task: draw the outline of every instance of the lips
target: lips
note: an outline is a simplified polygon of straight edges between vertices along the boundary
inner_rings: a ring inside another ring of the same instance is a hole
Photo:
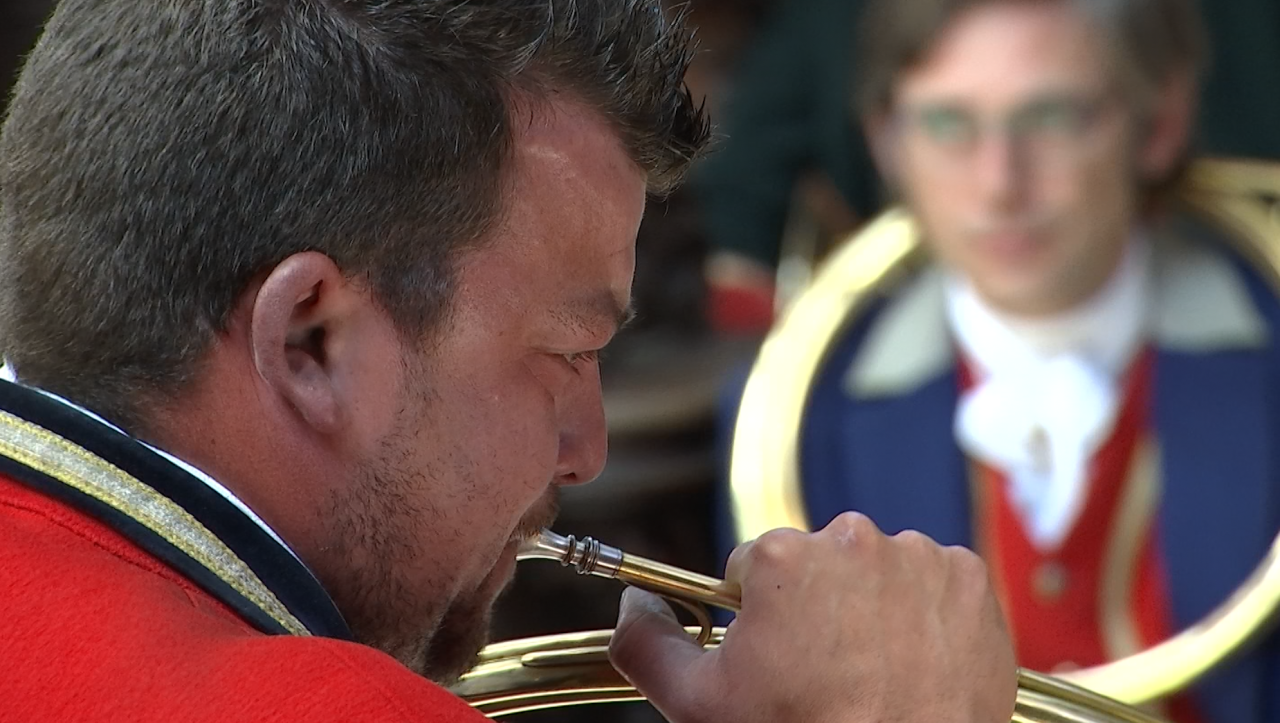
[[[1047,240],[1043,234],[1020,230],[988,233],[977,236],[975,244],[981,253],[1003,261],[1015,263],[1030,260],[1038,256],[1047,247]]]
[[[552,485],[548,490],[530,509],[521,519],[512,534],[509,542],[516,544],[535,536],[543,529],[550,527],[558,516],[560,506],[559,501],[560,492],[559,487]]]

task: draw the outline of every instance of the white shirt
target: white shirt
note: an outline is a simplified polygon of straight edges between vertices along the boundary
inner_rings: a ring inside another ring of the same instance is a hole
[[[1119,269],[1105,287],[1080,307],[1050,318],[1017,318],[990,307],[964,279],[951,278],[946,287],[947,317],[956,341],[976,370],[977,384],[960,398],[954,428],[958,444],[967,454],[1004,472],[1009,481],[1012,502],[1031,541],[1044,552],[1060,547],[1079,515],[1088,492],[1090,459],[1112,432],[1122,399],[1119,380],[1149,335],[1148,315],[1152,290],[1150,248],[1145,238],[1136,237],[1128,246]]]
[[[292,555],[301,562],[297,555],[271,527],[228,489],[205,472],[167,452],[140,440],[135,440],[185,471],[234,505]],[[76,404],[54,393],[36,387],[28,386],[26,388],[36,391],[48,398],[63,404],[122,434],[128,434],[99,415]],[[0,379],[21,384],[16,378],[11,367],[4,365],[0,370]]]

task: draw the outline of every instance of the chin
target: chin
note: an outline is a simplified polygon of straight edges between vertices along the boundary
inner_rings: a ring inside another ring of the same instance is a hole
[[[1015,316],[1039,316],[1063,311],[1051,300],[1044,298],[1043,286],[1029,288],[1021,287],[1014,289],[1002,289],[1003,293],[996,293],[989,298],[989,302],[1000,311]]]
[[[1019,268],[984,269],[982,273],[971,276],[977,290],[986,302],[1002,311],[1016,315],[1025,314],[1037,315],[1045,313],[1048,308],[1057,306],[1054,291],[1061,284],[1052,269],[1037,267]]]
[[[438,684],[447,686],[455,682],[477,663],[479,653],[489,641],[492,615],[492,601],[478,609],[451,609],[440,622],[437,628],[424,643],[417,645],[415,653],[408,660],[400,659],[404,664],[415,672]]]
[[[442,685],[449,685],[476,664],[479,651],[489,642],[493,610],[498,598],[514,581],[514,546],[503,553],[485,578],[469,592],[449,600],[443,611],[420,609],[411,611],[402,606],[398,613],[383,611],[379,618],[384,624],[369,627],[383,632],[379,635],[357,636],[366,644],[386,652],[414,672]],[[427,599],[429,593],[410,596],[417,600]]]
[[[477,663],[479,653],[490,640],[493,611],[499,597],[514,584],[515,546],[510,546],[503,554],[478,588],[466,600],[457,600],[447,610],[421,652],[418,666],[409,666],[429,679],[444,686],[454,682]]]

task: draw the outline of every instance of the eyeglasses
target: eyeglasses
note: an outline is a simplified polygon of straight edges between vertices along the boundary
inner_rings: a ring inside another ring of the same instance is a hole
[[[981,119],[963,107],[949,104],[923,105],[905,109],[897,115],[898,127],[905,141],[911,144],[939,169],[966,167],[986,138],[992,135],[1007,138],[1012,148],[1037,166],[1053,169],[1071,165],[1087,156],[1098,136],[1097,132],[1108,112],[1116,106],[1114,94],[1103,94],[1090,98],[1061,95],[1044,97],[1030,102],[995,120]]]

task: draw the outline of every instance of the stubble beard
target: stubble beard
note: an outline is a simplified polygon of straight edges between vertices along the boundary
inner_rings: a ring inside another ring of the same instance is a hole
[[[346,619],[356,641],[389,654],[411,670],[437,683],[448,684],[472,666],[488,638],[493,600],[477,593],[461,599],[445,589],[449,576],[441,569],[439,591],[424,591],[412,582],[413,572],[425,566],[448,565],[448,561],[430,560],[432,553],[417,535],[425,520],[442,519],[445,513],[424,499],[423,491],[432,489],[426,474],[407,469],[403,435],[397,433],[383,443],[384,453],[358,471],[358,479],[344,494],[336,495],[327,506],[330,545],[326,553],[330,574],[322,581]]]
[[[432,553],[417,535],[425,520],[443,519],[448,512],[433,505],[424,491],[433,488],[428,474],[411,467],[408,461],[416,423],[402,413],[404,423],[383,441],[381,453],[358,471],[358,480],[344,494],[336,495],[327,506],[330,533],[325,568],[332,573],[321,580],[333,597],[357,641],[387,653],[413,671],[433,681],[447,686],[476,664],[479,652],[489,640],[493,605],[511,581],[483,585],[458,597],[442,590],[424,593],[413,585],[411,572],[425,565],[449,565],[449,560],[430,560]],[[521,520],[514,534],[524,538],[551,524],[558,511],[558,488],[553,485]]]

